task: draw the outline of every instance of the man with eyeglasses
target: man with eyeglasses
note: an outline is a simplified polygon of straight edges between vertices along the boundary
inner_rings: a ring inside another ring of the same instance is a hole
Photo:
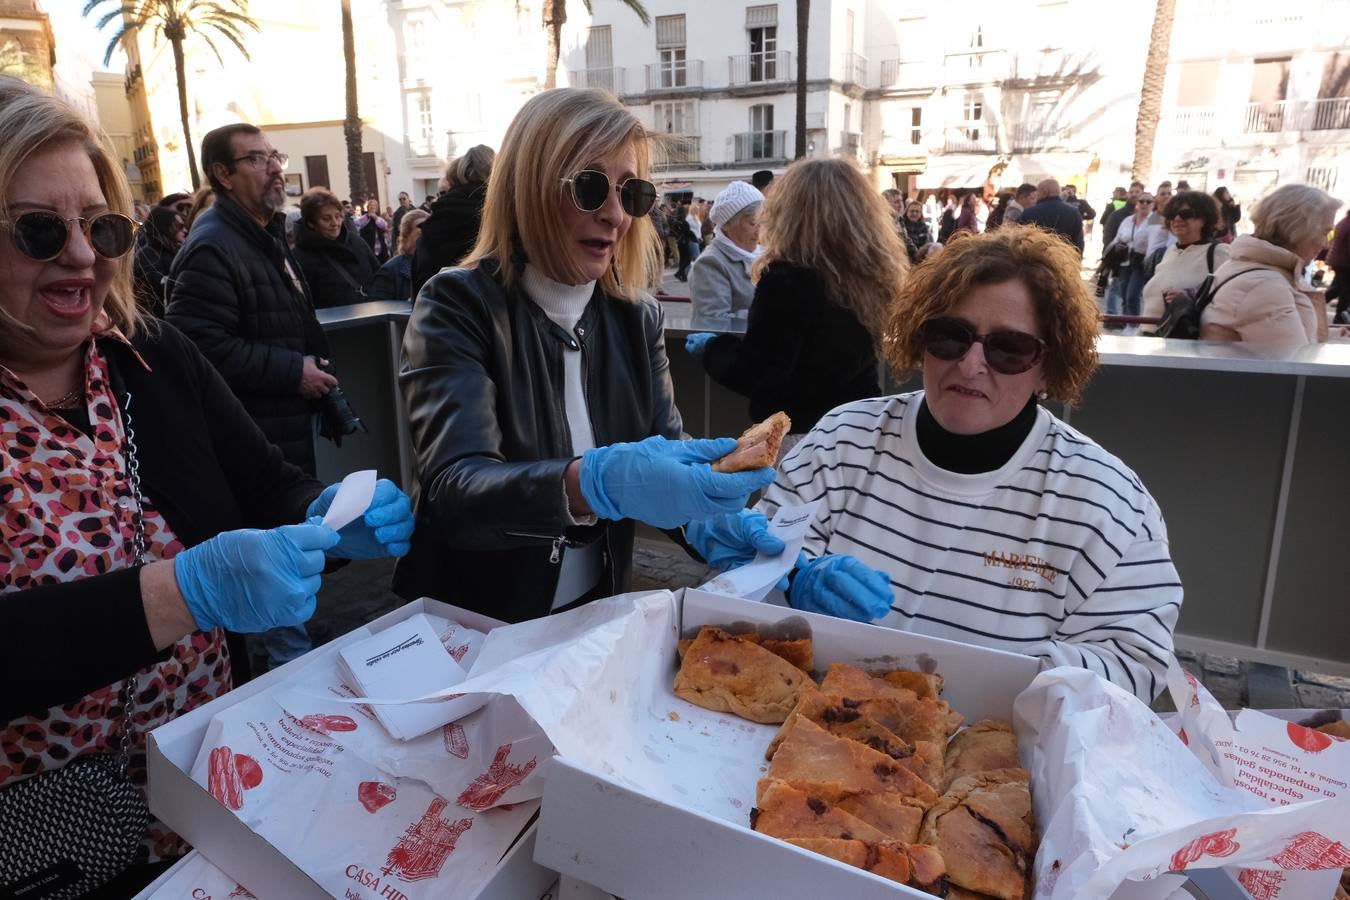
[[[173,264],[168,320],[191,338],[219,372],[270,441],[280,449],[286,460],[312,475],[316,468],[312,426],[317,402],[339,383],[336,377],[323,370],[328,352],[306,282],[286,243],[283,208],[286,199],[284,176],[287,156],[275,150],[259,128],[241,122],[212,130],[202,140],[201,163],[216,199],[213,206],[198,218]],[[271,663],[276,666],[306,652],[312,645],[302,626],[268,632],[263,639]]]

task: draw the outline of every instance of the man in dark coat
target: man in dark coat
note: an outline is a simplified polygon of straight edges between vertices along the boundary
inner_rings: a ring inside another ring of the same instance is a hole
[[[304,279],[285,239],[284,156],[276,152],[259,128],[241,123],[214,129],[203,138],[201,160],[215,197],[214,205],[197,219],[173,263],[168,320],[192,340],[216,368],[270,441],[279,447],[285,459],[312,475],[316,468],[312,423],[317,401],[337,385],[336,377],[320,369],[328,350]],[[274,629],[261,637],[271,663],[277,666],[308,651],[313,646],[303,626]]]
[[[1021,214],[1019,225],[1036,225],[1059,234],[1065,240],[1075,246],[1081,255],[1084,249],[1083,226],[1083,219],[1078,209],[1061,199],[1059,182],[1052,178],[1041,181],[1036,189],[1039,199]]]
[[[421,225],[421,234],[413,260],[412,294],[416,296],[424,283],[444,267],[457,265],[472,249],[477,240],[486,193],[486,184],[479,182],[456,183],[432,204],[430,217]]]
[[[391,235],[396,253],[402,252],[398,245],[401,223],[404,216],[414,208],[410,196],[407,192],[400,192],[398,199],[399,205],[393,214],[391,224]]]

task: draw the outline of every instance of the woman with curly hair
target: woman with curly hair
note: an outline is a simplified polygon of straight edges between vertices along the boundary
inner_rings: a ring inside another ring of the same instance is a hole
[[[791,606],[1041,658],[1045,665],[1085,666],[1149,702],[1160,691],[1173,648],[1172,634],[1183,598],[1161,513],[1140,480],[1124,463],[1040,405],[1044,401],[1076,403],[1097,366],[1097,308],[1080,277],[1077,250],[1047,231],[1016,228],[957,240],[911,273],[891,314],[883,347],[897,377],[920,369],[924,387],[916,392],[851,402],[827,414],[786,459],[757,509],[770,517],[781,506],[825,498],[787,591]]]
[[[856,165],[841,159],[813,159],[792,164],[765,201],[760,215],[760,237],[765,249],[753,271],[756,286],[744,337],[698,333],[689,336],[685,346],[715,380],[750,398],[749,416],[758,421],[784,409],[794,423],[784,452],[824,414],[839,404],[881,393],[877,350],[888,310],[903,284],[908,256],[886,201],[873,190]]]

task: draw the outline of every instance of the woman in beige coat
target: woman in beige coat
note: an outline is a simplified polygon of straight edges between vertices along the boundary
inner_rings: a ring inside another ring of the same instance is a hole
[[[1326,328],[1319,329],[1318,315],[1326,316],[1299,287],[1303,270],[1325,247],[1340,202],[1315,187],[1291,183],[1277,189],[1261,201],[1251,213],[1255,233],[1238,237],[1231,245],[1230,259],[1216,270],[1213,282],[1221,288],[1201,316],[1201,340],[1241,341],[1295,346],[1316,343]]]

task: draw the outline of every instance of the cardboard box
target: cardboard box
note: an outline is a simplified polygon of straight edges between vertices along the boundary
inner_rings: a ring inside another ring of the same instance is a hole
[[[688,800],[641,785],[628,784],[611,774],[556,758],[546,784],[535,857],[538,863],[618,896],[651,900],[737,896],[788,898],[846,897],[859,899],[931,896],[750,830],[748,821],[756,781],[763,775],[763,752],[778,727],[747,722],[727,714],[725,726],[742,733],[759,754],[759,765],[726,766],[710,752],[704,762],[685,751],[668,759],[685,767],[676,794],[687,794]],[[680,633],[702,625],[741,622],[767,625],[798,616],[811,626],[817,670],[835,661],[869,666],[920,667],[927,661],[946,677],[945,699],[970,722],[985,718],[1011,719],[1013,700],[1040,671],[1037,659],[844,620],[689,590],[680,597]],[[717,717],[676,698],[671,687],[678,663],[675,643],[680,635],[671,630],[662,646],[652,648],[651,665],[658,670],[645,728],[659,729],[669,722],[666,736],[672,744],[698,742],[699,731],[681,728],[684,719],[706,723],[698,727],[718,728]],[[730,793],[732,802],[716,805]]]
[[[262,900],[304,900],[330,897],[328,893],[192,779],[190,774],[211,719],[220,711],[289,680],[357,637],[349,635],[334,641],[252,681],[218,699],[150,732],[147,742],[150,806],[153,813],[186,839],[216,865]],[[517,900],[542,895],[556,876],[533,863],[530,852],[521,850],[525,842],[520,839],[504,858],[491,886],[468,900]],[[485,633],[504,623],[436,601],[423,599],[408,604],[368,624],[376,632],[421,612],[442,616]],[[495,888],[499,881],[510,889],[503,892]],[[536,883],[543,885],[531,895]]]

